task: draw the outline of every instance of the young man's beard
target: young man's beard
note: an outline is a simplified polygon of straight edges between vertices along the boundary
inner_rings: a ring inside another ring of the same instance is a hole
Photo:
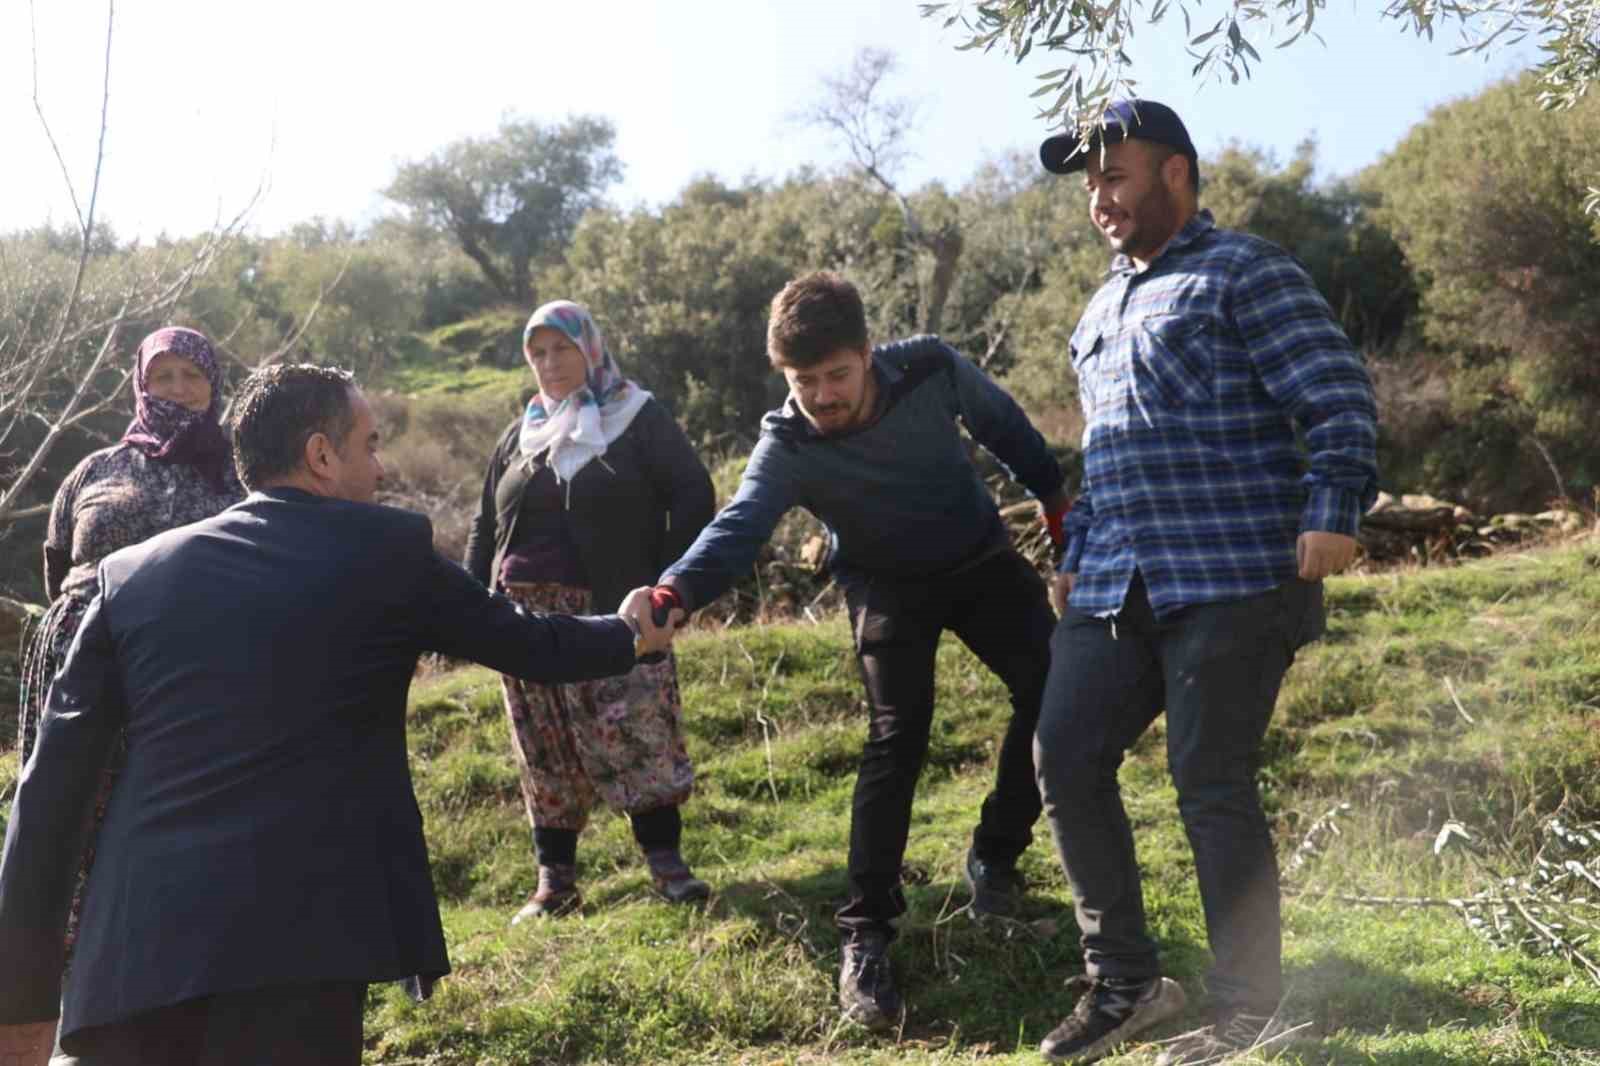
[[[1122,238],[1108,240],[1114,250],[1135,259],[1148,259],[1168,242],[1175,233],[1177,227],[1173,225],[1178,209],[1172,196],[1165,186],[1157,184],[1129,211],[1124,212],[1130,223],[1129,232]]]

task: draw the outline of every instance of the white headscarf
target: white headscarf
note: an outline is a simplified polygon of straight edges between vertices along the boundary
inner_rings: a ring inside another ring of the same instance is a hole
[[[590,461],[605,454],[607,447],[623,433],[652,394],[623,376],[605,346],[596,324],[586,308],[572,301],[560,300],[546,303],[535,310],[524,328],[524,357],[528,357],[527,345],[537,327],[557,328],[583,352],[588,363],[586,383],[558,401],[552,402],[541,390],[528,404],[519,437],[519,450],[528,462],[544,454],[559,481],[569,481]]]

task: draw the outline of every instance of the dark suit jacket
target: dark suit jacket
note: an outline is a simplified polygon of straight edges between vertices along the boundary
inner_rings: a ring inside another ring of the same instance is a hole
[[[206,994],[278,984],[331,980],[380,981],[449,971],[405,743],[406,692],[420,653],[432,649],[536,681],[574,681],[622,673],[634,666],[632,631],[622,619],[531,615],[487,592],[462,569],[434,553],[428,520],[410,512],[280,490],[257,493],[219,515],[116,553],[101,563],[101,586],[49,696],[36,749],[22,776],[0,860],[0,1022],[39,1021],[58,1015],[64,920],[102,765],[119,729],[127,729],[129,755],[100,831],[65,999],[65,1034]]]

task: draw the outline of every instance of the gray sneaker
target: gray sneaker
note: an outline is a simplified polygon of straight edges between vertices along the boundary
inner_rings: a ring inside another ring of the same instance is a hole
[[[848,936],[843,945],[838,994],[840,1007],[845,1017],[869,1029],[882,1030],[891,1028],[897,1023],[904,1004],[895,986],[887,953],[888,939],[882,933],[864,932]]]
[[[1219,1063],[1231,1056],[1249,1051],[1258,1051],[1268,1057],[1275,1055],[1287,1041],[1292,1030],[1275,1015],[1255,1014],[1240,1010],[1225,1009],[1219,1012],[1213,1024],[1182,1035],[1171,1042],[1156,1059],[1157,1066],[1196,1066],[1200,1064]]]
[[[978,917],[991,916],[1011,917],[1017,912],[1026,884],[1015,866],[988,862],[979,859],[974,849],[969,849],[963,869],[964,880],[973,894],[969,906],[973,915]]]
[[[1180,985],[1168,978],[1158,977],[1142,981],[1136,979],[1092,978],[1078,976],[1068,986],[1084,990],[1071,1014],[1044,1038],[1040,1045],[1040,1053],[1049,1061],[1081,1064],[1092,1062],[1110,1053],[1139,1033],[1182,1012],[1187,999]]]

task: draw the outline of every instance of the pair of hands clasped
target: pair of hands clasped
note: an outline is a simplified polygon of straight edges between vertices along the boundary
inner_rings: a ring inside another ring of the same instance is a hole
[[[636,631],[635,653],[638,658],[664,653],[669,649],[676,631],[688,618],[678,594],[668,586],[645,587],[633,589],[624,599],[618,610],[619,615],[631,621]]]

